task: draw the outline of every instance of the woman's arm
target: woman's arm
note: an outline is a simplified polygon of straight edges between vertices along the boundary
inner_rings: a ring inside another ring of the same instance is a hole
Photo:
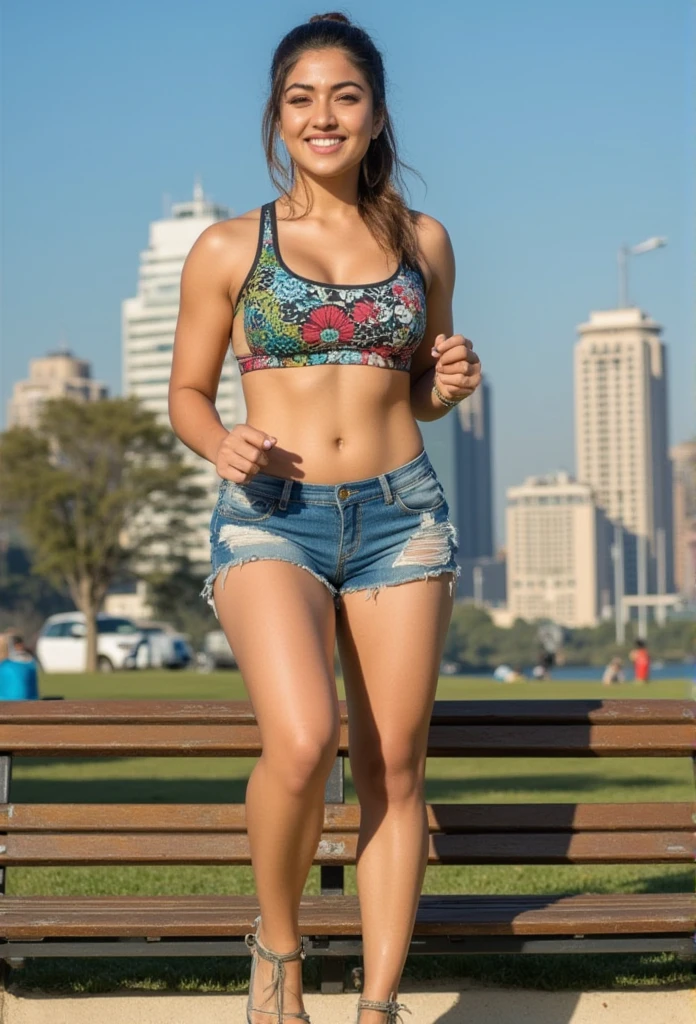
[[[421,213],[418,219],[418,234],[421,253],[429,271],[430,281],[427,291],[426,328],[424,339],[414,354],[411,365],[411,405],[415,418],[424,421],[437,420],[452,410],[439,401],[432,389],[435,378],[435,369],[440,357],[432,352],[435,342],[449,350],[446,365],[441,366],[451,376],[452,384],[470,395],[481,381],[481,365],[473,350],[465,357],[461,350],[463,345],[471,350],[471,344],[461,335],[453,335],[452,303],[456,273],[454,253],[449,235],[444,226],[434,218]],[[442,393],[444,388],[437,382]]]
[[[229,432],[221,421],[214,404],[232,329],[233,309],[229,294],[230,280],[230,222],[208,226],[195,242],[185,261],[181,278],[179,312],[175,335],[169,391],[169,417],[174,432],[186,446],[214,464],[219,446]]]

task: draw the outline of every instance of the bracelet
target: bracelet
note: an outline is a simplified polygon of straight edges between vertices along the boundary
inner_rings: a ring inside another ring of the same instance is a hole
[[[452,400],[443,395],[438,389],[436,381],[434,380],[431,390],[442,404],[448,408],[453,408],[459,404],[462,400],[462,398]]]

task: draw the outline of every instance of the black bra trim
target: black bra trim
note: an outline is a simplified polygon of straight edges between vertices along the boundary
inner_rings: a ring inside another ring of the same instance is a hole
[[[285,271],[293,277],[313,285],[320,287],[344,290],[357,290],[382,286],[390,283],[396,279],[403,270],[403,263],[400,262],[393,274],[381,281],[356,284],[337,284],[311,279],[292,270],[284,261],[280,249],[278,238],[276,210],[275,201],[267,204],[270,210],[271,226],[274,250],[276,260]]]
[[[269,204],[264,204],[261,208],[259,223],[259,230],[256,251],[253,261],[249,270],[238,293],[235,305],[235,314],[239,307],[245,291],[258,265],[262,250],[264,234],[266,213]]]

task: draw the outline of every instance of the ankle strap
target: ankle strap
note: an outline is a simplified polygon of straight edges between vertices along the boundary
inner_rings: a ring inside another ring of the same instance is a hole
[[[291,952],[283,954],[277,953],[269,949],[262,944],[255,933],[249,933],[244,936],[245,944],[250,948],[255,948],[261,957],[273,963],[278,964],[299,959],[306,959],[306,954],[304,946],[304,936],[301,936],[299,946]]]
[[[386,1024],[404,1024],[400,1015],[401,1009],[410,1014],[413,1012],[404,1004],[397,1002],[395,997],[397,993],[391,993],[394,997],[387,1001],[370,1000],[360,997],[358,1003],[358,1009],[372,1009],[387,1013],[387,1020]]]

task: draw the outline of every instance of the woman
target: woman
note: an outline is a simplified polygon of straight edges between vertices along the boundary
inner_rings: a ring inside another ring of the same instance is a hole
[[[170,392],[170,417],[174,431],[187,446],[214,464],[222,481],[211,524],[212,572],[203,588],[234,651],[258,721],[263,749],[247,786],[246,817],[260,912],[246,941],[253,951],[247,1017],[250,1023],[308,1019],[301,996],[303,948],[298,924],[300,897],[322,833],[324,786],[338,751],[339,711],[333,667],[336,640],[343,670],[349,721],[351,770],[362,810],[356,867],[363,935],[364,987],[358,1006],[358,1024],[393,1024],[402,1005],[395,999],[413,928],[427,860],[428,832],[423,790],[427,737],[442,651],[454,601],[456,537],[443,490],[428,458],[416,420],[438,420],[480,383],[480,364],[470,342],[452,331],[454,261],[447,230],[435,219],[408,209],[397,186],[400,167],[386,100],[382,59],[368,35],[338,13],[316,16],[285,35],[272,59],[270,95],[264,115],[265,151],[279,199],[206,229],[194,245],[183,269]],[[213,405],[229,340],[241,371],[248,421],[226,428]],[[278,156],[279,139],[286,149],[285,165]]]

